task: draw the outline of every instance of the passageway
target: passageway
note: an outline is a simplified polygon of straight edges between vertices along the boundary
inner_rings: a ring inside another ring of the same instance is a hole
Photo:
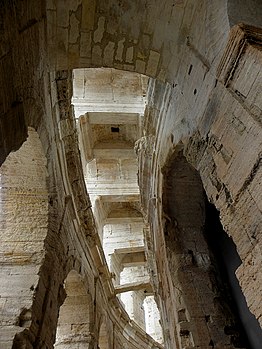
[[[78,125],[79,143],[86,186],[92,203],[92,207],[101,242],[117,296],[128,314],[138,325],[160,343],[164,342],[159,321],[159,312],[154,300],[152,287],[148,271],[143,231],[145,227],[140,205],[140,194],[137,179],[138,165],[134,149],[135,143],[142,135],[142,126],[146,101],[147,77],[140,74],[111,69],[79,69],[74,71],[73,90],[73,96],[72,101]],[[151,317],[155,317],[155,321],[151,321]]]
[[[190,343],[197,343],[203,348],[207,345],[214,348],[223,339],[225,345],[230,344],[237,348],[260,349],[262,341],[262,332],[258,323],[249,310],[235,274],[236,270],[241,262],[235,246],[232,240],[223,229],[219,219],[219,214],[214,205],[210,204],[207,200],[200,176],[196,170],[188,163],[182,152],[173,156],[168,165],[165,173],[164,202],[164,207],[166,218],[165,234],[169,264],[169,268],[174,271],[172,275],[174,285],[181,290],[176,299],[179,315],[183,310],[184,317],[179,320],[178,326],[180,330],[181,342],[185,340]],[[198,326],[202,321],[200,338],[191,335],[192,326]],[[207,327],[207,332],[204,336],[203,328]]]
[[[262,0],[168,0],[164,1],[106,0],[1,0],[0,13],[0,165],[0,241],[0,348],[9,349],[26,348],[47,349],[71,347],[95,349],[163,349],[162,338],[166,349],[236,349],[262,349],[261,330],[252,314],[262,326],[262,257],[262,169],[261,165],[262,133],[261,121],[262,103]],[[219,222],[218,213],[206,202],[206,196],[218,209],[225,233]],[[158,313],[159,308],[162,322],[152,320]]]
[[[216,265],[218,266],[220,275],[221,275],[222,287],[225,287],[225,291],[230,293],[230,296],[232,308],[239,318],[241,324],[239,329],[243,333],[242,338],[243,342],[236,339],[235,345],[244,347],[247,342],[247,348],[254,349],[261,349],[262,337],[262,331],[258,322],[247,306],[246,301],[236,276],[236,270],[241,264],[241,260],[239,256],[235,245],[233,241],[223,229],[222,225],[219,218],[219,214],[214,205],[210,204],[206,199],[206,212],[205,231],[204,233],[209,247],[214,257]],[[234,333],[237,329],[225,327],[225,333],[227,334]]]

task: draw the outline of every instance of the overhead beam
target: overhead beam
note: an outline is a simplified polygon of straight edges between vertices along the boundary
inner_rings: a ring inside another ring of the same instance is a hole
[[[142,114],[144,113],[145,105],[144,103],[123,103],[125,104],[119,103],[108,103],[104,102],[94,103],[90,102],[90,100],[86,99],[81,99],[81,100],[74,98],[72,100],[72,104],[74,105],[75,117],[77,118],[82,115],[86,114],[87,112],[118,113],[127,113]]]
[[[136,158],[136,156],[133,148],[118,148],[120,149],[112,148],[94,148],[93,150],[93,154],[94,158],[107,159],[112,159],[117,158],[117,159],[121,158],[125,159]]]
[[[114,217],[106,218],[105,223],[106,224],[114,224],[137,223],[143,223],[144,221],[142,217],[136,216],[127,216],[125,217]]]
[[[139,115],[138,113],[113,113],[103,112],[105,113],[99,112],[88,112],[89,123],[92,124],[110,124],[108,125],[115,124],[137,124]]]
[[[128,183],[125,182],[127,181],[123,181],[116,183],[112,183],[112,181],[99,181],[99,185],[97,185],[98,182],[94,180],[91,180],[87,178],[86,181],[89,195],[93,195],[97,196],[102,195],[109,195],[113,194],[118,196],[123,195],[130,196],[134,195],[139,194],[139,188],[136,182]]]
[[[104,202],[140,202],[140,195],[138,194],[136,195],[101,195],[101,200]]]
[[[151,284],[150,285],[149,281],[145,282],[137,282],[129,283],[122,285],[115,286],[115,293],[118,294],[131,291],[144,290],[146,294],[147,293],[151,293],[153,292]]]
[[[124,254],[140,252],[145,252],[145,246],[137,246],[133,247],[128,247],[124,248],[114,249],[114,253],[119,254]]]

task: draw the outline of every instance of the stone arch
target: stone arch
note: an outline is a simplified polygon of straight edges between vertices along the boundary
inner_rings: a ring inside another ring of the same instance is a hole
[[[186,343],[197,345],[211,345],[218,343],[223,343],[233,348],[238,346],[258,348],[262,337],[262,333],[259,325],[253,314],[248,309],[245,298],[237,280],[235,273],[241,262],[234,243],[224,230],[220,222],[219,214],[214,205],[208,202],[199,172],[186,160],[182,150],[171,157],[164,171],[164,184],[163,195],[164,229],[167,258],[174,288],[179,334],[182,347]],[[198,326],[201,326],[201,336],[198,335]],[[194,324],[196,317],[198,323]]]
[[[1,273],[0,291],[1,295],[1,313],[3,321],[0,328],[0,347],[11,348],[15,333],[27,332],[31,324],[32,316],[32,305],[39,279],[39,272],[45,252],[44,242],[48,229],[48,200],[46,160],[38,135],[33,128],[29,128],[27,139],[18,151],[9,154],[0,171],[0,182],[1,228],[0,232],[1,240],[1,255],[0,259]]]
[[[80,68],[99,67],[107,67],[138,72],[157,79],[174,83],[178,76],[177,71],[181,67],[182,71],[181,78],[183,79],[190,66],[193,72],[198,70],[194,61],[192,65],[190,60],[196,61],[201,66],[219,59],[226,42],[229,30],[226,1],[215,0],[208,2],[202,0],[200,4],[192,0],[186,3],[182,1],[168,1],[164,4],[148,4],[144,2],[135,3],[129,0],[116,4],[111,1],[107,3],[90,3],[86,0],[66,1],[59,0],[55,3],[48,2],[45,9],[47,21],[48,62],[49,72]],[[35,95],[42,93],[43,84],[36,85],[33,72],[28,71],[28,67],[22,66],[28,74],[26,74],[28,87],[22,93],[22,97],[18,92],[19,100],[12,100],[14,105],[19,105],[19,110],[25,109],[22,115],[17,116],[17,125],[9,124],[9,117],[1,127],[16,128],[16,137],[12,137],[14,141],[6,144],[5,155],[17,148],[23,141],[25,137],[25,124],[37,127],[43,107],[42,101],[35,107],[36,111],[35,115],[31,115],[32,104],[36,101]],[[30,42],[27,52],[36,52],[29,57],[31,61],[34,56],[46,58],[42,53],[43,47],[39,44],[32,47]],[[24,4],[23,10],[19,13],[12,12],[14,17],[19,18],[20,13],[32,13],[25,8],[29,5]],[[196,32],[208,36],[201,40],[193,35],[195,28]],[[195,85],[202,83],[203,75],[201,75]],[[14,86],[6,93],[13,95]],[[204,42],[206,46],[211,43],[209,49],[202,47]],[[32,84],[37,88],[37,92],[31,89]],[[38,62],[31,65],[36,69]],[[195,49],[201,42],[201,47],[197,50]],[[207,35],[206,27],[210,28]],[[46,64],[40,64],[42,69]],[[48,103],[49,97],[45,97]],[[187,59],[181,60],[183,56]],[[182,84],[183,80],[177,82]],[[203,17],[203,21],[198,20]]]
[[[55,342],[54,347],[58,349],[77,348],[91,348],[94,340],[93,328],[94,324],[93,304],[91,296],[86,287],[84,279],[81,276],[76,270],[71,270],[67,276],[64,283],[64,294],[65,300],[60,308]]]
[[[228,0],[227,4],[228,8],[228,15],[230,26],[231,26],[242,23],[251,25],[259,27],[262,27],[262,5],[261,1],[257,0],[251,0],[247,1],[243,0]]]
[[[96,2],[80,1],[68,2],[58,1],[56,5],[52,4],[47,4],[47,13],[49,52],[50,65],[52,70],[57,70],[96,67],[106,67],[138,72],[163,81],[174,82],[181,57],[179,57],[183,50],[194,50],[195,40],[193,33],[195,28],[201,26],[200,30],[205,36],[202,43],[212,40],[213,47],[208,53],[211,62],[220,53],[221,45],[217,37],[225,41],[227,36],[222,33],[221,28],[229,30],[226,1],[216,1],[208,2],[202,1],[198,5],[192,0],[186,3],[182,1],[168,1],[162,4],[157,2],[151,4],[146,1],[135,2],[128,0],[116,4],[112,1],[104,2]],[[211,27],[206,36],[206,25]]]
[[[222,303],[221,295],[216,291],[220,288],[214,285],[214,281],[211,276],[213,267],[211,261],[209,250],[204,238],[203,232],[205,224],[205,196],[200,177],[198,173],[187,161],[181,152],[171,159],[166,170],[164,178],[163,202],[165,218],[165,225],[164,229],[167,257],[171,273],[172,283],[175,288],[177,319],[179,331],[178,336],[181,346],[188,345],[192,345],[208,346],[214,343],[222,343],[225,345],[230,345],[230,338],[225,338],[224,329],[230,316],[225,307],[224,314],[215,304],[217,301]],[[218,328],[217,332],[210,331],[208,322],[204,316],[210,316],[221,324]],[[200,335],[198,326],[201,326],[201,335]],[[194,321],[198,317],[198,324]]]

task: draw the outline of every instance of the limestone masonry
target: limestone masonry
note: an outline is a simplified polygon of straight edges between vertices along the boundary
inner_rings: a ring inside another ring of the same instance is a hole
[[[262,349],[262,25],[262,2],[258,0],[54,0],[2,0],[0,7],[0,314],[0,349],[235,349]]]

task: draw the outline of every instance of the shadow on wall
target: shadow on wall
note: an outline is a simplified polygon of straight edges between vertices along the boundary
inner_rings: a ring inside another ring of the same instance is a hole
[[[172,271],[173,283],[180,286],[183,297],[176,299],[178,306],[187,310],[190,316],[182,321],[192,322],[190,329],[195,327],[192,332],[194,344],[202,346],[210,340],[209,345],[213,346],[220,341],[226,346],[230,344],[237,348],[261,349],[262,337],[262,331],[255,317],[249,310],[235,273],[241,262],[233,242],[222,228],[218,212],[214,206],[208,202],[199,173],[188,163],[182,152],[181,152],[171,158],[164,172],[165,180],[163,196],[164,211],[166,215],[165,237],[170,270]],[[208,335],[204,336],[203,334],[206,327]],[[204,313],[206,322],[201,319]],[[206,299],[202,304],[201,298]],[[198,318],[197,324],[193,319]],[[189,329],[187,335],[191,334]]]
[[[228,15],[230,26],[233,26],[240,23],[243,23],[259,27],[262,27],[262,1],[260,0],[228,0]]]
[[[236,246],[232,240],[223,229],[222,225],[219,218],[219,214],[214,205],[210,204],[206,199],[206,213],[205,236],[209,246],[215,258],[220,270],[220,273],[224,280],[224,284],[229,284],[233,302],[237,313],[245,330],[251,349],[261,349],[262,337],[262,331],[259,324],[254,315],[250,312],[235,273],[237,269],[242,263],[237,251]],[[225,333],[232,331],[234,329],[225,328]]]

